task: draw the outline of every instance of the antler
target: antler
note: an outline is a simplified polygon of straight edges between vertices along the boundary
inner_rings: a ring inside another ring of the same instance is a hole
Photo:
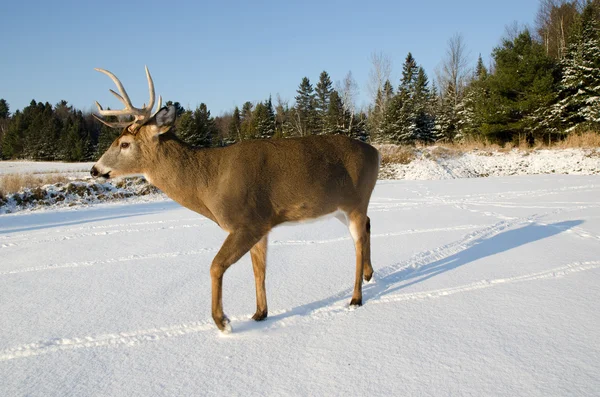
[[[121,110],[104,110],[100,104],[96,101],[96,105],[101,116],[134,116],[134,120],[125,122],[121,121],[115,122],[108,122],[93,114],[95,118],[104,124],[113,128],[130,126],[131,125],[141,125],[156,114],[160,109],[162,105],[162,99],[159,95],[156,111],[152,114],[152,110],[155,100],[155,93],[153,81],[147,66],[145,68],[149,88],[150,98],[148,106],[144,105],[141,109],[134,107],[125,89],[119,79],[112,72],[99,68],[95,68],[95,70],[104,74],[111,78],[119,90],[120,94],[111,89],[109,90],[118,100],[124,104],[125,109]]]

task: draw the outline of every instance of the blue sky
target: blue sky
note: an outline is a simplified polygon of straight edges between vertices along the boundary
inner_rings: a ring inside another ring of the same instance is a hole
[[[341,80],[350,69],[360,88],[359,107],[368,103],[367,84],[371,53],[382,51],[393,60],[393,85],[398,85],[403,60],[409,50],[433,79],[435,69],[443,57],[449,37],[462,32],[474,65],[479,52],[487,61],[492,50],[500,41],[506,26],[514,22],[532,24],[539,4],[537,0],[507,0],[500,2],[484,2],[472,0],[402,2],[389,0],[349,1],[281,1],[249,2],[225,1],[133,2],[107,0],[100,2],[72,1],[12,1],[2,4],[0,34],[4,41],[0,61],[0,98],[7,99],[12,111],[23,108],[33,99],[54,104],[63,98],[79,109],[90,110],[95,100],[114,108],[121,106],[107,91],[114,86],[108,77],[94,71],[94,66],[108,69],[120,77],[136,107],[148,99],[143,65],[150,67],[158,94],[192,108],[205,101],[214,116],[248,101],[259,101],[278,94],[292,103],[302,76],[308,76],[314,85],[323,69],[335,80]]]

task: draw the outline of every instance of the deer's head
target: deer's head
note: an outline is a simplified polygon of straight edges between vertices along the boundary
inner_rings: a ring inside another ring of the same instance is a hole
[[[161,108],[161,97],[159,97],[156,113],[151,113],[155,103],[154,85],[147,67],[146,72],[150,94],[150,100],[148,105],[141,108],[134,108],[123,86],[116,76],[108,71],[101,69],[96,70],[109,76],[114,82],[119,90],[120,94],[110,90],[126,107],[122,110],[104,110],[100,104],[96,102],[100,116],[135,116],[133,121],[108,122],[94,115],[102,123],[112,128],[123,128],[122,132],[92,168],[90,173],[94,177],[110,178],[135,174],[143,174],[149,167],[159,144],[159,135],[169,131],[174,124],[176,111],[173,106]]]

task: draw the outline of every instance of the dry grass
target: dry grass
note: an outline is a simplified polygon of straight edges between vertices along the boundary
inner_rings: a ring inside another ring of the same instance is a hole
[[[582,133],[572,133],[566,139],[559,141],[553,141],[551,145],[548,145],[547,141],[537,140],[531,146],[525,138],[514,142],[508,142],[501,146],[488,140],[481,138],[471,138],[461,142],[445,143],[436,143],[435,146],[447,149],[459,153],[474,151],[495,151],[504,152],[516,149],[527,152],[532,150],[545,149],[588,148],[600,148],[600,132],[589,131]]]
[[[377,148],[380,152],[382,157],[382,165],[393,164],[408,164],[416,158],[415,150],[414,147],[409,146],[386,144],[378,145],[377,144]]]
[[[528,153],[535,150],[544,149],[556,149],[579,148],[597,149],[600,148],[600,132],[589,131],[582,133],[572,133],[565,140],[554,142],[550,145],[537,139],[534,145],[530,145],[526,139],[507,143],[502,146],[482,138],[473,138],[459,142],[448,143],[438,142],[432,145],[430,144],[419,143],[414,146],[407,145],[385,144],[375,144],[376,148],[382,153],[382,165],[397,164],[408,164],[416,158],[420,151],[428,158],[434,159],[455,157],[470,152],[478,152],[484,155],[492,155],[493,152],[508,152],[514,149],[518,149],[523,152]],[[599,153],[595,151],[592,153]]]
[[[600,133],[588,131],[580,134],[571,134],[564,140],[556,143],[554,146],[560,148],[596,148],[600,147]]]
[[[66,176],[59,174],[45,174],[41,175],[27,174],[7,174],[5,175],[0,175],[0,198],[12,193],[18,192],[25,188],[33,188],[40,187],[47,184],[64,183],[68,182],[69,180]]]

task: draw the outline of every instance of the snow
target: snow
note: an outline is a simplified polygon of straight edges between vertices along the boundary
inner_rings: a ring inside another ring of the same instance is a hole
[[[160,190],[147,183],[145,179],[138,177],[132,177],[109,182],[85,181],[76,181],[65,183],[48,184],[40,187],[23,189],[19,192],[8,194],[6,198],[0,197],[0,214],[13,213],[25,210],[38,210],[43,209],[52,211],[59,208],[88,205],[117,200],[131,202],[163,201],[169,199]]]
[[[530,152],[515,150],[508,152],[469,152],[457,155],[452,154],[444,155],[438,155],[432,154],[436,147],[426,149],[418,154],[417,158],[410,163],[405,165],[397,164],[391,165],[388,170],[391,179],[418,180],[429,180],[497,176],[545,174],[568,174],[591,175],[600,173],[600,149],[567,149],[537,150]]]
[[[348,306],[354,281],[353,243],[346,227],[335,219],[275,229],[270,236],[267,281],[270,318],[259,323],[249,320],[255,308],[254,283],[249,255],[228,270],[224,282],[224,306],[234,331],[226,336],[217,331],[210,316],[210,263],[226,235],[214,223],[170,201],[143,203],[115,203],[51,211],[23,212],[0,216],[0,379],[0,396],[171,395],[429,395],[560,396],[595,395],[600,388],[600,313],[596,308],[600,293],[600,181],[593,175],[538,175],[428,181],[379,181],[370,208],[375,281],[364,286],[364,306],[350,311]]]
[[[95,162],[79,163],[49,162],[21,161],[0,161],[0,175],[4,174],[21,173],[33,173],[38,174],[61,173],[81,178],[88,177],[91,168]]]

